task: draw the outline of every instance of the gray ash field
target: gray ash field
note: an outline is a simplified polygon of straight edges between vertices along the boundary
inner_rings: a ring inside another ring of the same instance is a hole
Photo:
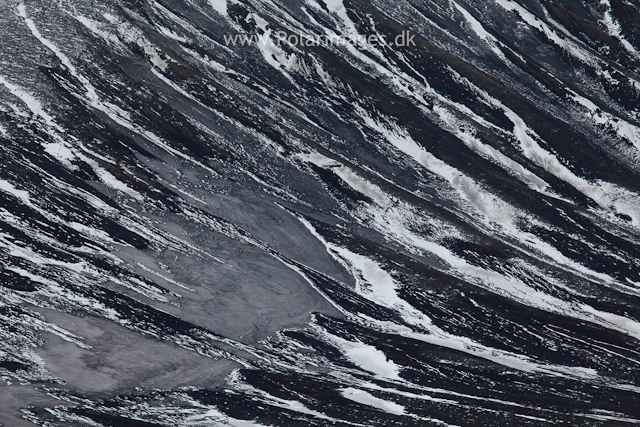
[[[624,426],[640,424],[640,4],[637,0],[102,0],[0,0],[0,423],[5,427],[402,426]],[[296,43],[296,39],[367,40],[366,44]],[[380,41],[394,42],[405,33],[405,46]]]

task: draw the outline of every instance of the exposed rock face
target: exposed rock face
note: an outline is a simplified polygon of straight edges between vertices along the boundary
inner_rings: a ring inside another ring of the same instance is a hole
[[[491,426],[618,426],[640,421],[640,5],[622,0],[455,0],[108,0],[0,0],[0,424],[7,426],[408,426],[412,425]]]

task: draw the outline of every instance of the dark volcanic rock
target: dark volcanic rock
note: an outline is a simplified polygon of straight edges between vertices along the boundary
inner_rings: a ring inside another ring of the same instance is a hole
[[[636,1],[455,0],[175,0],[102,1],[6,0],[0,4],[0,425],[9,426],[428,426],[621,426],[640,423],[640,185],[640,7]]]

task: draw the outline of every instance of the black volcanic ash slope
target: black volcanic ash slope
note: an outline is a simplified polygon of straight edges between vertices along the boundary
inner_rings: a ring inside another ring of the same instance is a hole
[[[633,0],[574,1],[206,0],[65,1],[5,0],[0,7],[0,424],[7,426],[453,426],[620,426],[640,423],[640,33],[640,4]],[[416,45],[367,44],[358,46],[277,42],[278,34],[301,37],[384,38],[391,41],[405,30]],[[233,36],[257,37],[260,43],[227,44]]]

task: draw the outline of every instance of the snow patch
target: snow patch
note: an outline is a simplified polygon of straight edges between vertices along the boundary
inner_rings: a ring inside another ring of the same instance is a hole
[[[516,11],[523,20],[530,26],[541,32],[551,41],[584,63],[596,68],[601,61],[579,46],[574,42],[563,39],[544,22],[538,18],[521,5],[510,0],[496,0],[496,3],[508,11]]]
[[[10,93],[20,99],[35,116],[42,118],[49,127],[55,128],[58,132],[64,133],[64,129],[57,125],[53,119],[44,109],[39,101],[23,89],[11,83],[4,77],[0,74],[0,84],[4,86]]]
[[[477,20],[465,9],[453,0],[451,1],[456,8],[464,17],[466,21],[470,24],[471,28],[474,32],[479,38],[487,43],[493,52],[506,63],[508,61],[504,54],[497,45],[500,43],[496,38],[485,29],[481,23]]]
[[[224,16],[228,16],[227,7],[227,1],[225,0],[208,0],[209,3],[212,8],[217,11],[220,15]]]
[[[0,190],[1,190],[12,195],[23,202],[25,204],[31,206],[30,196],[28,192],[16,189],[11,183],[5,180],[0,179]]]
[[[98,22],[84,16],[80,15],[74,18],[83,25],[94,34],[100,37],[108,43],[117,47],[121,50],[124,49],[124,46],[120,40],[116,35],[102,29],[102,24]]]
[[[436,157],[427,151],[416,142],[403,130],[391,124],[385,126],[373,119],[364,112],[360,111],[361,116],[369,127],[384,136],[387,141],[397,149],[409,156],[416,162],[426,169],[448,182],[450,186],[456,190],[463,199],[469,202],[487,217],[498,224],[507,225],[512,223],[514,214],[513,208],[495,196],[490,194],[483,189],[474,180]]]
[[[351,342],[338,337],[332,336],[331,338],[337,342],[345,355],[351,362],[365,370],[373,373],[382,378],[398,380],[402,379],[399,376],[400,367],[386,357],[384,353],[372,346],[359,342]]]
[[[404,415],[406,414],[404,406],[400,405],[399,404],[378,398],[363,390],[350,387],[349,388],[341,389],[340,391],[343,397],[358,403],[376,408],[388,413],[396,415]]]
[[[640,54],[630,42],[624,37],[622,33],[622,29],[620,25],[613,17],[611,13],[611,5],[609,0],[601,0],[600,5],[604,6],[605,10],[601,21],[607,29],[610,35],[619,40],[621,44],[625,49],[629,53],[635,57],[636,59],[640,59]]]
[[[71,165],[71,161],[76,159],[76,157],[71,149],[67,145],[66,143],[60,142],[50,143],[44,144],[44,151],[64,164]]]

